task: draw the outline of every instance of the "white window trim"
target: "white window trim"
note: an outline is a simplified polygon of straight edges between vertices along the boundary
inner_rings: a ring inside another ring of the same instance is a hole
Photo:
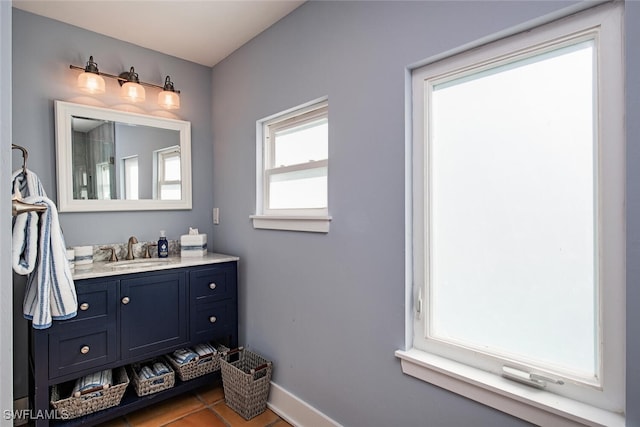
[[[413,261],[415,248],[413,242],[414,227],[419,228],[413,218],[413,188],[415,177],[413,158],[422,154],[414,152],[412,122],[407,120],[406,154],[405,162],[406,170],[406,253],[405,276],[406,328],[405,332],[406,348],[396,351],[395,355],[400,359],[403,372],[476,401],[536,424],[553,426],[582,424],[589,425],[625,426],[624,414],[603,409],[567,398],[528,387],[496,375],[413,347],[413,327],[415,312],[414,302],[417,292],[413,285],[414,277]],[[623,3],[618,2],[602,6],[575,16],[566,17],[558,35],[573,33],[596,27],[601,23],[614,29],[601,35],[600,44],[620,45],[619,51],[609,51],[613,56],[599,62],[603,75],[618,77],[601,79],[598,100],[600,114],[607,116],[605,124],[612,123],[611,127],[600,131],[613,138],[624,141],[624,99],[607,100],[608,94],[624,94],[624,78],[622,74],[622,13]],[[608,306],[617,307],[617,312],[605,311],[605,339],[609,340],[603,347],[603,356],[609,365],[623,367],[622,372],[614,375],[615,386],[624,408],[625,324],[624,300],[625,290],[624,268],[625,258],[623,242],[622,248],[600,247],[601,252],[606,256],[617,257],[621,260],[615,264],[615,291],[607,290]],[[601,161],[617,163],[622,167],[613,178],[614,191],[603,191],[598,202],[606,206],[612,204],[624,206],[624,143],[612,150],[599,148]],[[408,69],[406,74],[407,118],[412,117],[412,70]],[[605,218],[600,220],[603,227],[624,223],[623,218]],[[624,242],[624,231],[615,226],[606,233],[615,233],[614,239]],[[499,35],[506,37],[551,21],[535,22],[527,28],[521,27],[509,34]],[[440,56],[418,66],[436,62],[446,56]],[[604,19],[596,15],[603,9],[608,13]],[[474,55],[474,51],[469,51],[467,55]],[[611,35],[612,40],[603,39]]]
[[[264,183],[265,172],[264,167],[265,158],[264,137],[264,127],[275,120],[280,123],[277,127],[282,127],[290,120],[328,106],[327,98],[323,97],[257,121],[256,126],[256,214],[250,215],[254,228],[261,229],[296,231],[328,233],[332,218],[328,213],[328,208],[316,209],[286,209],[270,210],[266,208],[264,202],[266,189]],[[319,167],[328,165],[328,159],[315,162]],[[316,115],[311,113],[312,117]]]

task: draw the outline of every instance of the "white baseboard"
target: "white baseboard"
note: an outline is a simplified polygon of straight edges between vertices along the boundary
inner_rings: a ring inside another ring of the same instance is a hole
[[[288,422],[296,427],[341,427],[341,425],[304,401],[295,396],[277,384],[271,382],[268,402],[267,404],[270,409]]]

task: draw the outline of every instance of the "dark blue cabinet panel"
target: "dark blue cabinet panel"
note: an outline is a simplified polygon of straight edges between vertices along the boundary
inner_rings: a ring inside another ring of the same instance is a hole
[[[187,316],[188,312],[186,274],[181,272],[121,280],[120,290],[121,316],[120,326],[122,359],[127,359],[163,350],[170,350],[189,342]]]
[[[76,289],[78,300],[78,313],[76,317],[65,321],[56,321],[48,331],[48,351],[49,377],[54,378],[83,371],[87,369],[97,367],[116,360],[118,356],[117,335],[116,331],[117,323],[117,310],[118,280],[112,280],[102,281],[89,280],[76,283]]]
[[[237,271],[236,262],[199,268],[190,272],[190,318],[191,340],[197,342],[215,339],[215,337],[227,336],[231,347],[237,347]]]

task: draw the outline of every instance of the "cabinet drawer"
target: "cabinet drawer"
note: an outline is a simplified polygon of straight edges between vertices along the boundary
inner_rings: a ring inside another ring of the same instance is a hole
[[[106,326],[99,328],[78,328],[74,330],[60,333],[50,333],[49,338],[49,377],[53,378],[98,367],[116,360],[117,353],[116,346],[116,334]]]
[[[236,315],[236,308],[235,301],[221,301],[201,304],[197,304],[191,314],[192,343],[216,338],[229,331],[229,328],[235,324]]]
[[[236,273],[235,264],[205,268],[190,272],[190,285],[191,297],[200,300],[218,300],[233,297],[235,294]]]
[[[99,319],[103,321],[110,317],[115,318],[115,311],[117,307],[117,281],[102,281],[96,282],[83,283],[77,286],[78,313],[76,317],[72,318],[69,323],[85,320],[94,319]]]

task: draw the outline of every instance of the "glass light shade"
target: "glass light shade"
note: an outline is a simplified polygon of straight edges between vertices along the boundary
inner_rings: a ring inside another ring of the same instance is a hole
[[[84,92],[92,94],[101,94],[105,92],[105,82],[103,78],[99,75],[95,73],[87,72],[82,72],[78,77],[77,82],[78,88]]]
[[[122,85],[121,90],[121,96],[126,99],[132,102],[141,102],[145,100],[145,91],[144,87],[137,83],[131,82],[127,82]]]
[[[180,106],[180,97],[176,92],[163,90],[159,93],[158,98],[158,104],[163,107],[169,109],[178,109]]]

